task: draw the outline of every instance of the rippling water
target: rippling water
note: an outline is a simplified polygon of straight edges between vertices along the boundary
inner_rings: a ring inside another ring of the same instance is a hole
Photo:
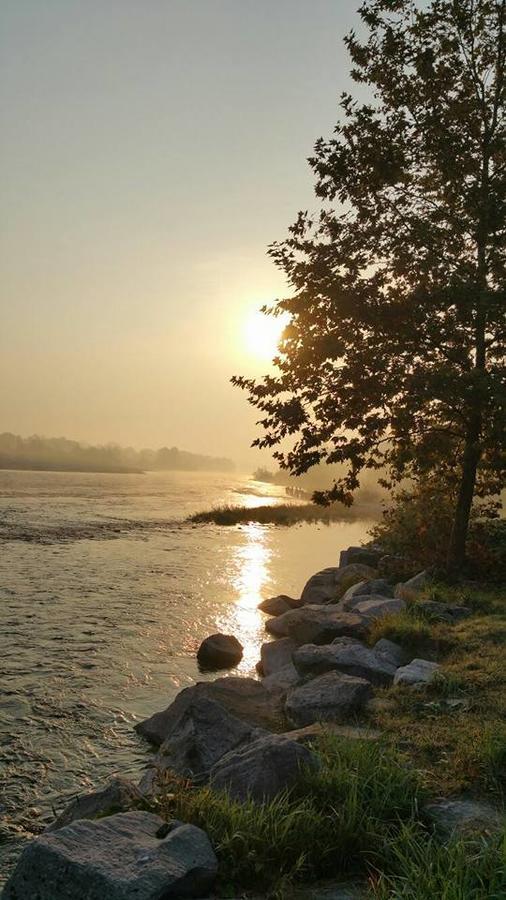
[[[263,616],[256,608],[261,598],[281,592],[298,595],[308,576],[320,567],[334,564],[342,547],[359,542],[366,534],[368,524],[304,525],[288,529],[256,525],[228,528],[190,525],[184,521],[189,514],[222,503],[275,503],[281,495],[279,488],[256,484],[236,476],[178,473],[115,475],[0,471],[0,780],[0,884],[5,877],[23,841],[47,822],[75,793],[99,784],[116,772],[137,777],[150,750],[132,729],[134,722],[167,705],[180,688],[209,676],[199,674],[194,652],[205,635],[218,630],[236,634],[246,648],[239,672],[253,674],[263,636]]]

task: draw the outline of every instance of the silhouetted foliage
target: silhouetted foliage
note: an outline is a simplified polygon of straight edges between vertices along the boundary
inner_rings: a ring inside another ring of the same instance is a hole
[[[331,140],[318,139],[310,164],[316,177],[316,193],[322,202],[319,213],[300,212],[285,241],[271,246],[269,253],[286,275],[294,294],[264,312],[292,316],[282,339],[275,373],[258,380],[235,376],[233,382],[248,391],[250,402],[261,411],[264,433],[254,444],[274,449],[279,465],[298,475],[321,462],[345,464],[347,470],[328,490],[315,493],[317,502],[351,501],[363,469],[386,466],[390,482],[439,471],[457,491],[448,559],[452,568],[463,563],[470,511],[478,477],[478,493],[487,494],[497,490],[505,443],[504,399],[506,196],[506,127],[504,115],[505,0],[435,0],[423,7],[410,0],[366,0],[359,13],[368,34],[363,42],[352,32],[345,40],[352,62],[352,78],[369,89],[372,99],[362,104],[346,93],[340,98],[341,117]]]

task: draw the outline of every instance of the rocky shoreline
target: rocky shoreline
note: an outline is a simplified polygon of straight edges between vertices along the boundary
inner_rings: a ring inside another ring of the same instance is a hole
[[[26,846],[2,894],[3,900],[158,900],[165,898],[202,898],[210,896],[219,873],[219,858],[204,827],[160,816],[156,798],[177,778],[189,787],[204,786],[236,803],[268,804],[294,790],[304,772],[306,776],[319,771],[322,764],[315,741],[325,733],[349,741],[378,741],[382,734],[368,723],[368,714],[381,699],[375,695],[399,684],[409,691],[421,691],[438,677],[439,663],[411,654],[405,646],[388,639],[370,640],[377,622],[405,611],[413,603],[424,604],[424,613],[453,626],[472,613],[466,606],[422,599],[431,579],[430,572],[407,572],[404,561],[386,557],[378,547],[351,547],[341,553],[339,564],[312,575],[298,599],[283,595],[263,601],[259,606],[267,614],[265,629],[273,639],[263,643],[257,667],[259,679],[229,675],[188,687],[166,708],[136,725],[136,731],[157,748],[151,763],[138,784],[115,777],[104,789],[76,798],[41,835]],[[501,817],[494,807],[477,800],[438,798],[426,803],[425,814],[441,832],[456,833],[469,828],[491,832],[500,827]],[[202,643],[198,655],[200,664],[209,669],[231,668],[241,660],[242,648],[236,636],[212,635]],[[369,896],[366,885],[353,881],[303,887],[296,896],[342,900]]]

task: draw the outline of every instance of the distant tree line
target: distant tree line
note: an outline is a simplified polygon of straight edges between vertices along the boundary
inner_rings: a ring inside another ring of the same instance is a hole
[[[0,435],[0,468],[65,471],[84,471],[128,473],[159,470],[203,471],[227,472],[235,469],[232,460],[187,452],[176,447],[163,447],[157,450],[145,449],[138,451],[131,447],[125,448],[115,444],[100,446],[93,446],[62,438],[48,438],[35,435],[26,438],[6,432]]]

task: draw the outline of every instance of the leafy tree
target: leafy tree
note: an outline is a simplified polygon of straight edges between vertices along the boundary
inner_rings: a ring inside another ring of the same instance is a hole
[[[321,207],[314,215],[302,211],[283,242],[272,245],[268,252],[287,277],[293,296],[279,300],[265,313],[290,313],[273,374],[258,380],[234,376],[233,382],[248,391],[250,402],[262,412],[263,433],[254,444],[272,449],[281,466],[298,475],[321,462],[343,464],[343,475],[314,499],[326,504],[337,499],[349,504],[363,469],[385,467],[390,484],[407,475],[419,479],[435,471],[455,485],[456,499],[448,553],[449,566],[457,569],[464,561],[469,518],[474,495],[497,491],[505,442],[504,386],[506,250],[505,0],[435,0],[421,7],[411,0],[367,0],[360,9],[365,38],[352,32],[345,40],[352,62],[352,78],[367,92],[368,102],[360,102],[345,92],[340,100],[340,119],[330,140],[318,139],[311,162]]]

